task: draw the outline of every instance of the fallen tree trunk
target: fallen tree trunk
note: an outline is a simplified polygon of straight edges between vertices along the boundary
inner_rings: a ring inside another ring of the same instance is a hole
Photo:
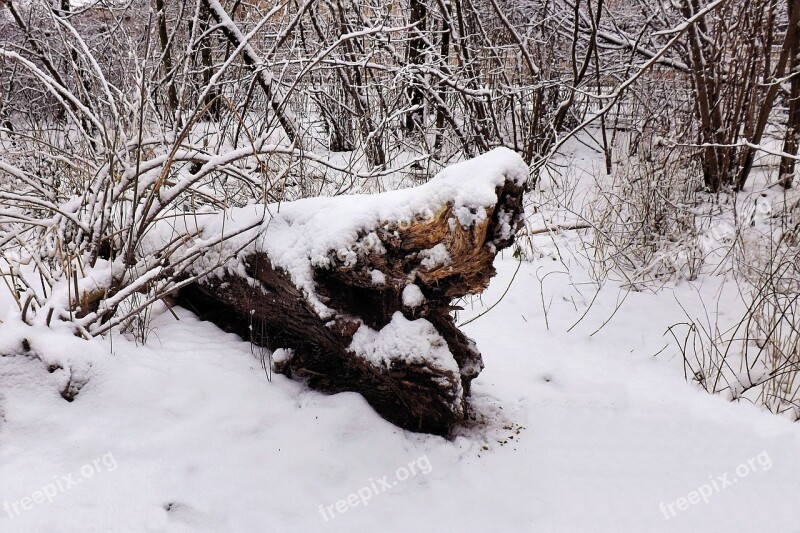
[[[528,169],[519,157],[508,149],[497,149],[478,158],[452,166],[421,187],[380,194],[307,199],[276,206],[252,206],[200,221],[193,243],[199,243],[225,232],[237,235],[217,249],[210,250],[192,267],[196,272],[213,269],[213,273],[178,293],[177,301],[202,317],[259,345],[281,350],[274,361],[276,371],[303,380],[312,388],[331,393],[357,391],[386,419],[406,429],[445,435],[466,416],[470,384],[484,366],[476,345],[455,326],[451,313],[453,299],[482,292],[495,272],[492,263],[497,252],[510,245],[522,219],[522,192]]]

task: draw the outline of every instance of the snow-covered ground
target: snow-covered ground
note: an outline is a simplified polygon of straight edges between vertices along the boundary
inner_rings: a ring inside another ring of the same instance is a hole
[[[508,251],[496,261],[498,272],[488,291],[459,314],[462,324],[493,308],[463,327],[482,351],[486,368],[473,383],[474,422],[451,440],[402,431],[379,417],[358,394],[323,395],[276,374],[270,383],[252,346],[177,308],[178,321],[163,309],[155,316],[146,346],[119,334],[89,343],[59,331],[0,325],[0,353],[19,355],[0,358],[0,532],[191,532],[340,531],[689,532],[800,532],[800,425],[745,403],[731,403],[685,382],[680,353],[665,330],[671,325],[707,314],[701,301],[719,301],[720,318],[740,316],[739,292],[720,276],[703,276],[696,282],[679,282],[656,293],[624,291],[610,282],[596,295],[583,265],[568,253],[570,240],[543,235],[535,238],[533,259],[520,263]],[[60,398],[67,372],[45,367],[73,364],[73,378],[89,380],[72,403]],[[23,356],[25,342],[45,357],[46,363]]]
[[[60,372],[46,374],[39,363],[20,356],[2,359],[0,377],[0,532],[114,531],[227,532],[296,531],[586,531],[800,532],[800,426],[747,405],[730,403],[684,383],[680,362],[660,351],[668,341],[663,329],[683,316],[673,298],[634,292],[603,330],[588,336],[614,312],[617,292],[605,288],[582,323],[566,334],[586,305],[559,263],[546,254],[540,260],[521,264],[512,289],[497,307],[465,327],[483,352],[487,368],[474,383],[475,424],[453,440],[404,432],[382,421],[358,394],[321,395],[277,374],[270,383],[249,345],[180,309],[178,322],[168,312],[156,317],[148,345],[140,346],[119,336],[92,345],[41,332],[28,336],[45,351],[82,350],[92,363],[91,379],[72,404],[59,397],[55,384]],[[500,297],[519,263],[508,255],[498,261],[499,274],[481,303],[462,313],[462,320],[480,312]],[[676,288],[685,303],[698,293],[687,284]],[[552,270],[542,285],[550,329],[546,327],[539,279]],[[712,282],[698,291],[716,291]]]

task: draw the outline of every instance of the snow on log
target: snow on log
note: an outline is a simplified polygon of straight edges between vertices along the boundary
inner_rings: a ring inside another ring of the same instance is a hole
[[[465,417],[470,384],[484,366],[476,345],[456,327],[450,313],[453,299],[482,292],[495,272],[492,263],[498,251],[510,245],[522,219],[522,192],[528,169],[518,154],[500,147],[477,158],[448,167],[429,182],[418,187],[379,194],[304,199],[290,203],[252,206],[182,220],[182,233],[194,235],[184,246],[202,248],[205,242],[218,241],[221,234],[232,236],[205,251],[191,267],[188,274],[211,273],[179,292],[176,301],[206,319],[276,352],[275,367],[278,372],[305,381],[310,387],[330,393],[353,391],[362,394],[381,416],[405,429],[445,435]],[[156,231],[154,246],[175,240],[175,226],[169,231]]]

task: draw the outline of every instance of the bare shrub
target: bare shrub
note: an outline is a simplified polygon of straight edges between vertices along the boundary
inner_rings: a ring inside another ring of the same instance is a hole
[[[696,279],[704,260],[704,252],[700,241],[703,219],[696,210],[700,200],[696,176],[680,152],[666,149],[656,143],[648,144],[645,153],[627,160],[609,180],[596,186],[598,193],[597,199],[589,208],[589,219],[593,221],[594,231],[592,245],[593,259],[601,266],[595,270],[605,276],[613,274],[621,279],[624,285],[636,290],[649,286],[679,279]]]
[[[786,414],[800,421],[800,294],[800,246],[794,235],[792,209],[774,209],[767,201],[740,210],[734,241],[727,247],[733,268],[732,282],[736,283],[744,306],[739,318],[730,323],[723,323],[718,315],[708,314],[703,322],[687,314],[687,322],[670,327],[673,337],[682,349],[686,377],[710,392],[726,394],[731,400],[744,400],[765,406],[770,412]]]

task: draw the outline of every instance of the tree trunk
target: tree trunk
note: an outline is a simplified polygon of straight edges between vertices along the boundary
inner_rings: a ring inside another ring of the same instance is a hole
[[[758,112],[758,117],[755,130],[750,141],[756,145],[760,144],[772,109],[780,88],[780,81],[784,76],[792,54],[796,52],[797,30],[800,23],[800,9],[791,6],[795,2],[790,2],[787,15],[789,19],[782,49],[772,77],[769,81],[767,90]],[[756,150],[748,146],[743,149],[744,153],[743,160],[737,182],[737,190],[741,190],[745,184],[752,168],[754,161]]]
[[[796,156],[798,152],[798,145],[800,145],[800,29],[795,27],[793,32],[787,31],[787,41],[791,35],[791,40],[786,44],[791,48],[789,72],[792,76],[790,87],[789,104],[787,124],[783,148],[783,152],[792,156]],[[781,157],[779,173],[779,182],[788,189],[792,186],[796,160],[792,157]],[[790,25],[792,20],[797,21],[797,12],[800,8],[794,0],[787,0],[787,9],[789,13]]]
[[[260,58],[249,44],[244,42],[244,36],[238,27],[218,3],[212,3],[207,0],[202,0],[202,4],[220,28],[224,36],[235,49],[243,45],[242,55],[245,65],[254,75],[257,83],[264,92],[270,106],[287,136],[291,142],[300,141],[297,125],[290,111],[287,107],[280,89],[280,84],[271,73],[266,70]]]
[[[177,297],[178,303],[254,343],[274,350],[285,349],[275,361],[275,371],[304,381],[313,388],[330,393],[353,391],[362,394],[381,416],[405,429],[444,435],[465,418],[470,384],[484,366],[476,345],[457,328],[451,315],[453,299],[482,292],[495,272],[493,262],[497,252],[511,245],[522,218],[522,192],[528,169],[520,157],[507,149],[498,149],[473,161],[451,167],[428,183],[414,189],[372,196],[307,199],[285,204],[250,234],[242,234],[244,249],[216,275],[183,289]],[[233,221],[200,230],[197,239],[206,239],[222,229],[235,232]],[[219,262],[208,255],[193,269],[218,268]],[[305,262],[307,270],[297,269],[298,261]]]
[[[174,81],[173,65],[167,25],[165,0],[155,0],[158,36],[161,50],[161,62],[164,72],[167,85],[168,105],[169,113],[175,113],[178,107],[178,96]]]
[[[410,0],[410,15],[409,24],[414,25],[409,43],[408,54],[408,65],[418,66],[424,63],[424,56],[426,47],[424,37],[427,21],[427,7],[424,0]],[[423,98],[423,91],[416,79],[407,86],[406,93],[409,104],[413,109],[406,114],[405,121],[405,129],[410,132],[421,128],[424,119]],[[414,69],[412,77],[424,76]]]
[[[447,87],[444,80],[440,80],[437,85],[438,97],[438,102],[436,107],[434,152],[435,158],[440,158],[444,132],[447,94]],[[450,53],[450,41],[451,35],[449,7],[449,1],[444,3],[440,8],[442,11],[442,20],[440,50],[440,58],[443,70],[447,69]]]
[[[202,82],[200,87],[209,88],[204,98],[203,105],[208,111],[210,117],[214,120],[219,120],[221,113],[221,103],[220,99],[219,88],[215,86],[211,88],[211,82],[214,72],[212,44],[212,39],[211,35],[205,35],[208,31],[211,14],[205,5],[201,6],[199,24],[199,33],[206,36],[199,42]]]
[[[709,33],[704,17],[700,18],[687,30],[687,63],[690,67],[695,99],[695,111],[700,123],[700,143],[704,145],[702,153],[702,162],[705,186],[710,190],[716,191],[729,181],[728,169],[723,161],[725,157],[720,152],[731,148],[719,148],[715,145],[720,144],[720,136],[724,134],[720,107],[718,103],[718,82],[709,57],[713,52],[703,37]],[[700,9],[696,0],[684,0],[680,5],[683,16],[687,19],[692,18]]]

